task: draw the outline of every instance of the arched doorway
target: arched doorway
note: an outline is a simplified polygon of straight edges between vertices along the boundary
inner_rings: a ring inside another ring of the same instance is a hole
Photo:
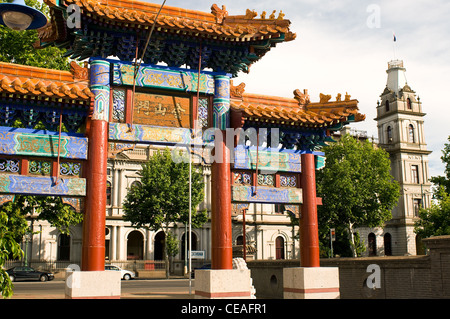
[[[377,255],[376,246],[376,237],[374,233],[370,233],[368,236],[368,244],[369,256],[375,256]]]
[[[142,233],[138,231],[133,231],[128,235],[127,246],[127,260],[141,260],[143,259],[143,255],[144,239]]]
[[[186,255],[186,240],[185,235],[187,234],[183,234],[181,241],[181,259],[184,260]],[[193,251],[197,250],[197,238],[196,234],[192,232],[192,236],[191,234],[192,240],[192,248],[191,246],[192,251]],[[189,247],[189,237],[188,235],[187,242],[187,247]]]
[[[57,260],[60,261],[70,261],[70,235],[64,234],[60,234],[58,237],[58,241]]]
[[[386,233],[384,236],[384,243],[385,255],[388,256],[392,256],[392,240],[391,235],[390,233]]]
[[[165,238],[165,233],[162,231],[161,231],[156,234],[154,242],[154,260],[164,260],[164,256]]]
[[[285,241],[283,237],[282,236],[278,236],[276,239],[276,244],[275,242],[276,250],[276,259],[279,260],[285,259]]]

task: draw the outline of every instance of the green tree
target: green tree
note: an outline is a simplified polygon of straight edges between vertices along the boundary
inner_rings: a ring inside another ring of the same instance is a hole
[[[442,152],[441,160],[445,166],[445,175],[443,176],[439,176],[433,177],[429,180],[435,185],[434,197],[437,198],[442,198],[441,195],[442,194],[441,190],[446,193],[450,195],[450,143],[447,143],[446,143]],[[450,138],[449,136],[448,141],[450,142]]]
[[[13,201],[6,203],[0,207],[0,264],[2,267],[9,258],[19,258],[23,256],[23,252],[20,247],[23,237],[27,233],[33,232],[28,225],[27,218],[32,215],[37,215],[39,220],[47,220],[52,226],[56,228],[62,233],[68,234],[70,225],[77,225],[83,221],[83,215],[74,211],[70,206],[63,203],[60,197],[30,196],[26,196],[16,195]],[[12,294],[12,284],[6,272],[2,269],[0,273],[0,291],[3,298],[9,298]]]
[[[8,215],[4,210],[0,210],[0,266],[4,265],[6,261],[10,258],[19,258],[23,256],[23,252],[20,247],[20,246],[14,237],[13,233],[9,227],[11,224],[10,219]],[[13,287],[9,276],[3,267],[0,267],[0,294],[3,298],[7,298],[11,297],[13,293],[12,289]]]
[[[140,172],[141,180],[141,184],[130,188],[123,204],[124,214],[124,220],[131,222],[134,227],[139,228],[146,228],[155,231],[164,230],[166,241],[165,248],[166,276],[169,277],[169,257],[177,253],[178,249],[178,245],[170,231],[171,226],[176,227],[177,223],[188,224],[189,218],[189,164],[185,162],[174,162],[171,152],[167,149],[162,152],[157,152],[144,164]],[[204,189],[203,176],[200,169],[193,167],[192,172],[192,188],[191,192],[192,222],[192,226],[195,228],[201,227],[207,220],[207,216],[206,211],[197,211],[197,206],[204,200]]]
[[[41,49],[37,49],[33,46],[38,40],[38,32],[35,30],[15,31],[3,26],[0,26],[0,61],[5,62],[31,66],[54,69],[61,70],[70,70],[69,60],[64,56],[65,50],[53,46],[49,46]],[[48,17],[49,15],[49,10],[48,6],[37,0],[26,0],[25,3],[29,6],[33,7],[41,11]],[[0,4],[12,1],[0,0]]]
[[[384,150],[376,148],[368,141],[362,142],[346,134],[339,141],[324,148],[326,163],[325,167],[317,173],[318,196],[323,197],[323,206],[319,206],[319,222],[323,248],[329,247],[328,233],[330,228],[336,228],[336,234],[347,233],[348,239],[341,248],[342,242],[335,245],[343,250],[334,252],[345,255],[349,250],[354,257],[361,253],[361,244],[354,236],[355,228],[364,226],[369,227],[376,227],[381,226],[387,221],[392,218],[391,213],[392,208],[396,205],[400,194],[399,184],[395,181],[390,173],[390,164],[389,155]],[[336,240],[343,240],[339,236]]]
[[[450,194],[444,191],[444,189],[440,189],[437,195],[437,199],[432,203],[430,208],[424,209],[420,209],[419,214],[420,219],[415,222],[414,229],[415,233],[422,238],[426,238],[434,236],[450,235]]]

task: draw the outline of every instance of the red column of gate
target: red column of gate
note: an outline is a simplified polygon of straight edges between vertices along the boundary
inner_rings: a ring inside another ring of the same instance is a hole
[[[315,156],[312,154],[302,154],[301,159],[302,170],[301,177],[301,183],[303,194],[303,203],[301,211],[300,226],[300,261],[301,267],[320,267],[319,245],[318,230],[317,205],[316,183],[315,174]]]
[[[226,145],[225,132],[222,132],[223,136],[222,141],[216,141],[215,148],[216,152],[222,150],[222,158],[217,160],[212,164],[211,173],[212,198],[211,227],[212,249],[212,269],[232,269],[232,236],[231,213],[231,173],[229,159],[230,155],[230,151]]]

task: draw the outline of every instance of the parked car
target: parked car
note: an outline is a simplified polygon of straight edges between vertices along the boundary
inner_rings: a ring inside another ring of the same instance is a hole
[[[122,269],[119,267],[112,265],[106,265],[105,268],[105,270],[110,271],[120,271],[123,280],[129,280],[135,278],[135,273],[131,271],[123,269]]]
[[[11,281],[26,280],[37,280],[42,282],[49,281],[54,279],[54,274],[50,272],[42,271],[38,271],[31,267],[25,266],[18,266],[9,269],[6,271],[10,277]]]

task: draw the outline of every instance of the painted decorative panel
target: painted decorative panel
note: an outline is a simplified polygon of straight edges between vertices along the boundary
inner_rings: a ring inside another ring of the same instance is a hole
[[[274,175],[262,174],[258,174],[258,185],[265,186],[275,186],[275,179]]]
[[[81,178],[59,179],[59,183],[55,183],[55,179],[51,177],[37,177],[14,175],[0,175],[0,193],[2,193],[32,195],[65,196],[86,196],[86,180]]]
[[[110,95],[110,63],[106,61],[102,60],[95,60],[91,62],[91,68],[90,70],[91,74],[90,79],[91,85],[90,89],[94,96],[94,108],[93,112],[92,119],[96,120],[100,120],[109,121]]]
[[[78,162],[62,162],[64,163],[60,163],[60,174],[61,176],[74,177],[79,177],[81,176],[81,172],[82,164]]]
[[[90,70],[91,72],[90,82],[91,80],[91,86],[108,86],[110,83],[110,64],[108,61],[100,60],[95,60],[91,62]]]
[[[208,122],[209,116],[209,103],[207,99],[199,99],[198,108],[198,123],[197,127],[201,129],[208,128],[209,126],[209,120]]]
[[[230,127],[230,78],[227,76],[215,76],[215,86],[216,86],[213,104],[213,127],[221,130],[225,130]]]
[[[293,175],[280,175],[280,187],[297,187],[297,176]]]
[[[15,195],[0,195],[0,206],[1,206],[5,204],[14,200]]]
[[[321,169],[325,167],[326,158],[323,156],[316,156],[316,169]]]
[[[126,90],[124,89],[114,89],[113,92],[113,110],[112,119],[114,122],[123,123],[125,120],[125,114],[126,94]]]
[[[92,87],[91,90],[94,95],[94,108],[92,118],[94,120],[100,120],[109,121],[109,116],[110,94],[110,90],[106,88],[96,88]]]
[[[144,143],[179,144],[189,144],[190,140],[190,129],[181,128],[161,127],[141,125],[133,125],[132,130],[130,128],[127,124],[113,123],[109,123],[109,140],[114,141]]]
[[[183,71],[164,69],[148,66],[141,66],[137,72],[135,82],[137,87],[156,88],[169,89],[187,92],[197,92],[198,84],[198,73],[196,72]],[[113,85],[128,85],[133,86],[134,80],[135,66],[127,64],[116,63],[114,64]],[[214,94],[215,85],[214,84],[214,77],[208,74],[202,73],[200,77],[200,93],[209,94]]]
[[[53,157],[57,157],[58,153],[58,145],[59,137],[57,132],[37,131],[29,129],[19,129],[4,127],[0,127],[0,154],[7,155],[19,155],[32,156]],[[60,154],[61,158],[80,159],[87,160],[88,139],[80,136],[63,133],[61,137],[61,145]]]
[[[234,174],[233,184],[238,185],[252,185],[252,179],[253,181],[252,174],[248,172],[236,172],[236,171],[232,173]]]
[[[142,93],[135,93],[134,111],[133,114],[133,122],[137,124],[170,127],[179,127],[190,128],[190,119],[191,109],[190,98]]]
[[[289,188],[258,187],[255,194],[255,187],[251,186],[232,186],[232,201],[237,202],[262,203],[268,203],[276,204],[280,203],[287,204],[299,204],[303,202],[301,189]]]
[[[256,163],[258,157],[258,170],[267,171],[272,173],[281,172],[301,172],[301,154],[291,151],[286,150],[280,151],[276,149],[271,150],[269,149],[261,149],[257,152],[256,148],[250,148],[242,146],[238,146],[235,150],[234,167],[236,169],[256,169]]]

